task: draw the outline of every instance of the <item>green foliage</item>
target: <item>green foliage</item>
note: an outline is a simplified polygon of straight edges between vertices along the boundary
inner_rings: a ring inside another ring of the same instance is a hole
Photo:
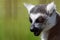
[[[0,40],[40,40],[40,36],[36,37],[35,35],[34,37],[34,34],[30,32],[30,28],[29,17],[28,19],[29,16],[27,10],[24,6],[23,3],[27,3],[36,4],[34,5],[41,3],[48,3],[52,1],[53,0],[49,1],[51,0],[47,1],[49,0],[44,1],[38,0],[15,0],[17,1],[13,0],[12,2],[12,0],[8,2],[6,1],[8,0],[0,0]],[[57,8],[59,12],[60,10],[59,11],[60,8],[60,4],[59,3],[60,1],[59,0],[55,0],[56,5],[57,3]],[[10,2],[10,3],[9,4],[9,2]],[[17,3],[14,3],[15,2]]]

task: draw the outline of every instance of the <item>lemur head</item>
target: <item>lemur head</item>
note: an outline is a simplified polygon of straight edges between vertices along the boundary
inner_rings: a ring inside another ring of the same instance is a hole
[[[47,25],[49,29],[49,26],[53,26],[54,24],[53,24],[55,21],[52,21],[54,19],[55,20],[53,17],[56,7],[55,5],[54,2],[52,2],[48,4],[41,4],[41,5],[32,5],[32,4],[26,4],[25,2],[24,5],[27,9],[28,10],[29,18],[31,24],[30,31],[33,32],[35,36],[38,36],[42,31],[47,28]],[[53,18],[53,19],[52,19]],[[49,25],[49,26],[48,26]]]

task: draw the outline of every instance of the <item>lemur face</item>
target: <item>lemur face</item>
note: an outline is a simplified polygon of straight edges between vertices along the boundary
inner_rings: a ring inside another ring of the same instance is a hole
[[[35,36],[38,36],[46,27],[50,21],[49,21],[51,18],[53,14],[53,12],[55,9],[55,4],[53,2],[48,4],[35,5],[28,4],[24,4],[28,11],[29,15],[29,19],[31,24],[30,31],[34,33]]]

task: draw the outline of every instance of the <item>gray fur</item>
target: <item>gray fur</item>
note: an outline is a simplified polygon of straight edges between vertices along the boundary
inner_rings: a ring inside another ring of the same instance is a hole
[[[30,13],[46,13],[46,6],[48,5],[44,4],[41,4],[43,5],[37,5],[33,8],[31,9]]]

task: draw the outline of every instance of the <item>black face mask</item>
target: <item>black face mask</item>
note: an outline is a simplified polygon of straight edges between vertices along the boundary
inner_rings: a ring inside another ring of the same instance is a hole
[[[32,22],[32,20],[29,16],[29,20],[31,24]]]

